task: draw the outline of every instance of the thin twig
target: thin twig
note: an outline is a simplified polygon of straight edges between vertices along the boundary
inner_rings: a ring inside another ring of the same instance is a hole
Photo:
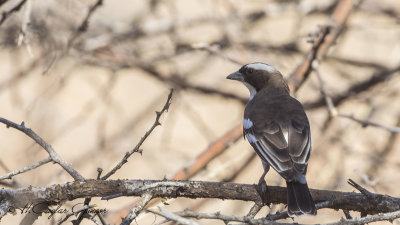
[[[160,121],[159,123],[160,118],[164,112],[168,111],[169,107],[171,103],[173,93],[173,89],[171,89],[166,102],[164,106],[161,111],[157,111],[156,114],[156,118],[152,126],[151,127],[144,135],[133,149],[125,154],[123,158],[114,168],[101,178],[101,180],[105,180],[107,179],[123,166],[124,164],[128,162],[128,158],[134,153],[137,152],[141,152],[140,148],[143,143],[152,132],[157,126],[161,125]]]
[[[255,203],[247,214],[246,216],[252,218],[254,218],[257,213],[261,210],[264,205],[263,205],[262,201],[258,202],[255,202]]]
[[[144,208],[147,204],[152,198],[152,195],[148,193],[146,193],[141,196],[141,199],[136,205],[125,218],[124,217],[120,225],[128,225],[142,212]]]
[[[395,219],[400,218],[400,211],[393,211],[395,212],[384,213],[380,213],[373,215],[360,218],[348,219],[343,219],[337,222],[325,224],[328,225],[362,225],[374,222],[381,221],[387,221],[391,222]]]
[[[0,117],[0,123],[4,123],[7,127],[7,128],[11,127],[16,129],[22,132],[28,136],[32,139],[38,144],[46,151],[47,151],[52,161],[58,164],[68,173],[76,180],[84,180],[84,177],[80,174],[73,168],[71,164],[68,163],[56,153],[52,147],[52,146],[47,143],[31,129],[30,128],[26,128],[24,122],[20,123],[22,124],[17,124],[13,122],[6,119]]]
[[[399,133],[400,131],[400,127],[388,126],[373,122],[367,120],[363,120],[356,118],[352,115],[340,113],[338,113],[338,116],[341,117],[350,119],[361,124],[363,128],[364,127],[371,126],[383,129],[388,131],[391,132]]]
[[[19,11],[26,2],[28,0],[21,0],[18,4],[9,10],[5,12],[2,13],[0,20],[0,25],[4,24],[3,23],[11,14],[16,12]]]
[[[102,5],[103,1],[104,0],[97,0],[89,9],[85,17],[77,29],[73,34],[69,40],[68,42],[67,49],[69,49],[69,48],[79,36],[81,34],[87,30],[89,23],[89,21],[91,17],[98,8]]]
[[[206,43],[197,43],[190,46],[194,49],[198,50],[202,50],[206,51],[211,54],[219,56],[224,59],[235,64],[239,65],[243,65],[244,63],[237,60],[229,56],[222,53],[218,45],[212,45],[212,46]]]
[[[363,128],[364,127],[371,126],[379,128],[386,130],[390,132],[396,132],[396,133],[400,132],[400,127],[387,126],[383,125],[373,122],[356,118],[352,115],[339,112],[336,107],[335,107],[332,99],[328,94],[325,87],[325,84],[320,73],[319,66],[319,64],[317,60],[315,60],[312,65],[312,67],[316,74],[319,82],[320,88],[320,90],[326,103],[330,117],[340,117],[349,119],[361,124]]]
[[[93,208],[96,206],[93,204],[91,205],[87,205],[78,210],[74,210],[71,212],[66,214],[64,218],[60,219],[57,223],[57,225],[59,225],[68,220],[68,218],[79,213],[87,210],[88,209]]]
[[[14,176],[20,174],[34,169],[40,166],[52,161],[52,159],[53,158],[49,157],[45,159],[34,163],[30,165],[25,167],[18,170],[13,171],[2,176],[0,176],[0,180],[7,179],[9,179]]]
[[[289,225],[289,223],[280,223],[270,220],[266,218],[256,219],[250,216],[243,216],[243,217],[231,215],[226,215],[219,213],[221,212],[211,213],[204,213],[194,212],[187,209],[181,212],[176,212],[175,214],[180,216],[183,217],[189,217],[199,219],[214,219],[221,220],[225,222],[232,222],[232,221],[245,223],[254,225],[259,224],[280,225]]]
[[[199,225],[197,222],[190,220],[187,219],[174,213],[170,212],[165,209],[161,207],[159,207],[157,208],[161,211],[158,212],[154,210],[148,209],[146,211],[159,215],[171,221],[173,221],[177,223],[177,224],[186,225]]]

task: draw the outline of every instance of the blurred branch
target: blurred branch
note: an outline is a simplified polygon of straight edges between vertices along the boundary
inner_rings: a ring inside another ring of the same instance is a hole
[[[21,0],[19,3],[9,10],[5,12],[2,13],[0,20],[0,27],[3,23],[11,14],[16,12],[19,11],[26,2],[28,0]],[[1,4],[0,5],[4,3],[5,2],[1,2]]]
[[[383,149],[376,154],[373,155],[372,164],[366,173],[368,177],[375,177],[378,173],[378,172],[381,167],[381,166],[385,161],[391,152],[397,148],[394,148],[396,141],[396,140],[399,136],[399,134],[397,133],[391,133]],[[398,117],[397,120],[396,126],[400,127],[400,117]]]
[[[383,129],[392,132],[400,132],[400,127],[385,126],[377,123],[365,120],[358,119],[356,118],[352,115],[346,114],[339,112],[335,106],[331,97],[327,94],[323,80],[319,70],[319,65],[318,61],[314,61],[312,66],[318,78],[320,86],[320,90],[328,108],[329,115],[332,117],[340,117],[347,118],[354,121],[359,123],[364,127],[371,126]]]
[[[400,71],[400,65],[392,69],[385,69],[375,73],[369,78],[363,81],[357,83],[348,88],[346,91],[344,91],[340,94],[331,97],[332,99],[333,104],[337,106],[347,99],[351,96],[365,91],[385,81],[389,78],[394,74]],[[305,103],[303,104],[305,109],[314,109],[325,105],[327,103],[326,102],[323,96],[317,100],[313,102]]]
[[[87,31],[89,23],[89,21],[91,17],[98,8],[102,5],[103,1],[104,0],[98,0],[90,7],[89,7],[88,11],[85,17],[77,29],[72,35],[69,40],[67,45],[67,49],[69,49],[69,48],[79,36],[80,35],[86,31]]]
[[[137,152],[141,153],[141,149],[140,148],[143,143],[156,127],[162,125],[159,121],[161,117],[164,112],[168,111],[170,105],[172,100],[173,89],[171,89],[166,102],[161,111],[156,111],[156,117],[154,122],[150,129],[147,131],[134,148],[130,151],[125,153],[124,157],[123,158],[114,168],[101,178],[101,180],[105,180],[107,179],[123,166],[124,164],[128,162],[128,158],[134,153]]]
[[[310,73],[312,69],[312,62],[316,59],[322,59],[326,54],[329,48],[335,41],[341,33],[342,30],[352,9],[358,6],[362,1],[345,0],[341,0],[337,5],[331,16],[331,20],[329,25],[322,27],[316,36],[317,38],[313,41],[313,45],[309,53],[307,54],[302,62],[292,74],[291,74],[289,79],[291,84],[290,87],[293,93],[295,92],[301,83],[307,78]]]
[[[193,176],[202,169],[213,159],[219,155],[223,152],[239,139],[242,135],[242,124],[239,124],[230,130],[214,142],[208,147],[199,155],[196,158],[192,163],[186,166],[182,169],[175,173],[170,179],[175,180],[186,180]]]
[[[194,49],[198,50],[202,50],[206,51],[211,54],[220,56],[222,58],[237,65],[243,65],[244,63],[232,58],[232,57],[229,56],[224,54],[219,50],[219,46],[218,45],[214,45],[212,46],[206,43],[196,43],[198,44],[193,44],[191,47]]]
[[[24,122],[20,123],[22,124],[17,124],[6,119],[0,117],[0,123],[6,124],[7,128],[11,127],[16,129],[22,132],[28,136],[32,139],[38,144],[46,151],[47,151],[52,161],[58,164],[76,180],[84,180],[84,178],[68,163],[57,154],[54,150],[51,145],[48,144],[30,128],[26,128]]]

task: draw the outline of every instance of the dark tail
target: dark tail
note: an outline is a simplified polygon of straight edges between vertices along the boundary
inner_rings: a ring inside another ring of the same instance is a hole
[[[289,216],[293,217],[305,214],[312,215],[316,215],[317,213],[315,205],[309,190],[307,184],[303,184],[299,182],[295,181],[290,181],[292,182],[286,182],[287,184],[288,202],[288,212]]]

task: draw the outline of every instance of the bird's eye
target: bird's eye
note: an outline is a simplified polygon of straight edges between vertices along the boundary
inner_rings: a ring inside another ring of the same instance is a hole
[[[248,68],[247,72],[250,74],[252,74],[254,71],[254,69],[252,68]]]

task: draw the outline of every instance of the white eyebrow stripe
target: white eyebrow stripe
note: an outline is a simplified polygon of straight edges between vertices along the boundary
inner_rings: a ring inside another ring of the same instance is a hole
[[[267,71],[271,73],[277,72],[277,68],[276,70],[274,67],[267,64],[261,63],[251,63],[246,66],[247,68],[251,68],[257,70],[263,70]]]
[[[253,126],[253,122],[248,118],[246,118],[245,120],[244,118],[243,125],[244,129],[248,129],[252,127]]]

